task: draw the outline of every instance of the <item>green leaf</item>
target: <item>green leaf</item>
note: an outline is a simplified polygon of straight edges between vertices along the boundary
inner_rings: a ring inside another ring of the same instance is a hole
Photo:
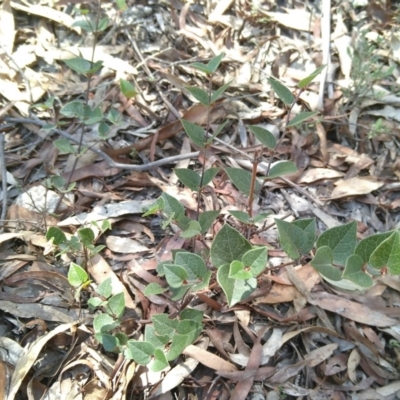
[[[248,240],[235,229],[227,224],[225,224],[216,235],[211,246],[211,260],[213,265],[218,268],[224,265],[227,265],[229,274],[229,266],[232,261],[238,260],[240,261],[246,252],[252,249],[252,247]]]
[[[107,17],[103,17],[99,22],[97,29],[98,32],[103,32],[108,27],[109,23],[109,19]]]
[[[195,87],[188,87],[190,86],[186,87],[186,88],[192,96],[202,104],[206,106],[208,106],[211,104],[210,101],[209,94],[205,91],[202,89]]]
[[[93,125],[103,120],[104,116],[102,111],[100,107],[97,107],[93,109],[87,108],[86,111],[86,115],[84,121],[83,121],[85,125]]]
[[[124,345],[124,346],[126,345],[128,340],[128,336],[125,334],[121,332],[119,332],[114,335],[118,340],[120,345]]]
[[[247,212],[231,210],[227,211],[236,218],[236,219],[245,224],[249,224],[252,222],[250,216]]]
[[[282,161],[275,163],[275,164],[270,170],[268,174],[268,179],[276,178],[281,176],[283,175],[292,174],[298,172],[298,170],[296,166],[293,162],[287,161]]]
[[[170,299],[174,301],[177,301],[182,299],[189,290],[193,288],[193,285],[187,285],[177,288],[170,288],[171,295]]]
[[[265,129],[261,127],[254,125],[248,125],[249,130],[253,133],[260,142],[268,148],[271,149],[275,148],[276,144],[276,140],[272,133]]]
[[[221,54],[213,58],[206,64],[195,62],[189,65],[196,69],[201,71],[209,75],[213,74],[218,68],[222,60],[225,55],[226,54],[222,53]]]
[[[155,372],[159,372],[169,367],[169,365],[165,355],[164,351],[160,349],[155,349],[154,354],[154,360],[150,363],[149,368],[151,371]]]
[[[120,81],[120,88],[122,93],[125,97],[129,99],[136,96],[138,93],[133,85],[128,81],[121,78]]]
[[[62,115],[68,118],[77,118],[81,119],[85,118],[86,113],[86,109],[85,105],[82,101],[76,100],[75,100],[66,104],[61,108],[60,113]]]
[[[209,145],[213,142],[214,138],[218,136],[229,121],[227,119],[226,121],[219,125],[215,131],[207,140],[207,144]]]
[[[203,128],[189,121],[181,119],[182,120],[180,120],[184,129],[186,133],[193,142],[200,147],[204,147],[206,142],[206,138],[205,133]]]
[[[315,77],[319,75],[326,66],[327,65],[323,65],[319,67],[314,71],[314,72],[307,77],[303,79],[298,83],[298,87],[301,89],[302,89],[306,88],[309,84]]]
[[[107,118],[113,125],[117,125],[122,122],[122,115],[117,109],[113,108],[108,112],[107,117]]]
[[[304,121],[318,114],[318,112],[314,111],[312,112],[302,112],[298,114],[288,123],[287,127],[289,127],[296,126],[300,124]]]
[[[176,220],[178,220],[182,217],[184,216],[185,210],[183,206],[177,199],[172,196],[171,196],[164,192],[160,197],[161,200],[162,198],[163,205],[162,209],[165,214],[169,217],[171,217]]]
[[[230,168],[225,168],[226,173],[235,186],[243,193],[248,196],[250,195],[251,184],[252,176],[252,172],[244,170],[240,168],[232,168],[228,167]],[[257,192],[259,191],[261,186],[258,180],[256,179],[254,187],[254,191]]]
[[[155,330],[153,326],[149,324],[148,323],[145,327],[145,331],[144,338],[145,341],[150,343],[157,349],[164,349],[166,345],[169,341],[170,340],[169,336],[163,336],[157,335]]]
[[[229,273],[229,278],[240,280],[247,280],[253,277],[253,276],[252,272],[248,269],[247,271],[245,268],[245,264],[240,261],[235,260],[230,264]]]
[[[211,270],[209,270],[205,272],[205,273],[202,277],[198,279],[198,283],[193,284],[190,288],[190,292],[194,292],[202,290],[208,287],[211,276]]]
[[[176,359],[188,345],[194,342],[201,332],[202,328],[202,325],[195,321],[189,320],[181,320],[177,326],[176,333],[173,335],[170,349],[166,355],[167,360],[171,361]]]
[[[118,8],[119,11],[124,11],[127,7],[126,1],[124,0],[116,0],[116,4]]]
[[[211,211],[206,211],[199,215],[198,221],[199,221],[201,228],[201,234],[205,234],[211,227],[219,214],[219,210],[209,210]]]
[[[328,230],[321,234],[317,240],[316,244],[317,248],[324,246],[328,246],[333,252],[333,263],[341,265],[345,265],[348,257],[353,254],[357,241],[356,235],[357,231],[357,224],[355,221],[336,227],[332,228]]]
[[[215,73],[218,68],[222,60],[225,55],[226,54],[222,52],[222,53],[214,57],[207,63],[207,67],[211,73]]]
[[[192,190],[197,192],[200,188],[200,183],[201,179],[200,175],[196,172],[192,170],[185,168],[181,168],[183,169],[174,169],[175,172],[180,181],[187,187]]]
[[[190,66],[202,72],[203,72],[208,75],[211,75],[212,73],[211,71],[206,64],[201,63],[197,62],[193,62],[195,63],[190,64]]]
[[[381,243],[379,245],[371,255],[369,262],[370,262],[371,266],[377,269],[387,268],[388,271],[393,275],[400,275],[400,233],[397,229],[386,239]]]
[[[93,327],[96,333],[101,333],[108,332],[118,327],[121,324],[117,321],[114,321],[114,320],[110,315],[103,313],[96,316],[93,321]]]
[[[64,60],[68,67],[78,73],[84,75],[88,75],[93,74],[99,70],[102,66],[103,64],[102,60],[97,62],[92,65],[92,63],[80,57]]]
[[[180,312],[179,316],[181,320],[186,320],[184,319],[195,321],[201,324],[203,319],[204,314],[202,311],[195,309],[191,308],[187,308]]]
[[[101,343],[106,351],[108,352],[112,352],[116,350],[116,349],[119,345],[119,341],[117,337],[113,335],[105,333],[96,333],[95,335],[95,339]]]
[[[292,105],[295,99],[293,95],[289,89],[281,83],[275,79],[273,78],[269,78],[268,81],[274,91],[284,104],[289,105],[287,106]]]
[[[185,279],[190,283],[196,283],[202,280],[207,271],[207,268],[203,259],[199,255],[187,252],[180,251],[176,253],[175,258],[175,263],[180,266],[184,268],[187,273],[187,277]]]
[[[63,231],[59,228],[54,226],[48,228],[48,230],[46,234],[46,240],[48,241],[52,239],[53,239],[53,244],[57,246],[66,242],[67,240],[66,236]]]
[[[97,254],[105,248],[105,245],[98,245],[94,247],[91,251],[91,255],[92,257]]]
[[[71,144],[69,140],[65,138],[60,138],[62,139],[58,139],[53,142],[57,149],[63,154],[75,154],[75,150],[73,146]]]
[[[301,228],[295,226],[288,222],[279,219],[275,219],[279,233],[280,241],[282,248],[287,254],[291,259],[296,260],[301,257],[301,248],[305,243],[307,239],[306,235]]]
[[[95,239],[95,236],[93,230],[90,228],[80,228],[78,231],[78,235],[80,239],[85,246],[92,244]]]
[[[156,314],[151,317],[155,330],[157,334],[163,336],[167,336],[170,338],[173,336],[176,330],[177,324],[178,326],[178,321],[174,319],[170,319],[168,315],[166,314]]]
[[[353,254],[348,258],[346,262],[346,266],[344,271],[342,277],[351,281],[355,283],[360,286],[367,288],[372,286],[373,282],[372,278],[363,271],[364,263],[362,258],[358,254]]]
[[[107,299],[112,295],[112,283],[111,278],[108,278],[105,280],[97,287],[96,292],[97,293],[101,296]]]
[[[127,341],[127,348],[124,353],[126,358],[134,360],[137,363],[141,365],[146,365],[150,363],[151,359],[154,354],[155,350],[154,346],[150,343],[141,341],[137,341],[132,339]]]
[[[75,150],[70,141],[67,139],[61,138],[63,139],[58,139],[53,142],[54,144],[57,148],[63,154],[75,154]]]
[[[229,278],[230,264],[225,264],[218,269],[217,276],[217,280],[219,284],[223,290],[227,298],[229,307],[232,307],[236,304],[245,299],[256,289],[257,285],[257,279],[251,278],[248,280],[240,280]]]
[[[261,213],[253,217],[254,224],[255,223],[257,223],[261,221],[266,219],[267,217],[271,215],[271,212],[263,212],[265,213]]]
[[[89,299],[87,303],[89,307],[92,311],[99,307],[104,303],[106,303],[103,300],[97,297],[93,297]]]
[[[94,63],[93,64],[92,66],[87,73],[87,75],[92,75],[96,73],[97,71],[101,69],[103,65],[103,61],[98,61]]]
[[[250,268],[253,277],[256,277],[262,273],[265,269],[267,265],[268,255],[267,249],[264,245],[260,247],[257,247],[250,250],[243,255],[242,261],[245,266]]]
[[[332,265],[334,256],[331,248],[327,246],[323,246],[318,248],[315,255],[313,259],[310,263],[320,274],[329,279],[333,281],[337,281],[341,280],[341,276],[342,274],[340,270]]]
[[[119,318],[124,313],[125,307],[125,298],[124,293],[121,292],[113,296],[108,300],[107,307],[107,312],[110,312],[115,318]]]
[[[59,190],[64,190],[65,184],[66,183],[64,178],[63,177],[58,175],[54,175],[49,178],[50,180],[50,184],[49,188],[51,188],[53,187]]]
[[[219,88],[214,92],[213,93],[211,97],[210,103],[213,104],[226,90],[230,85],[232,82],[233,81],[229,81],[229,82],[225,84]]]
[[[195,220],[191,220],[186,228],[181,232],[180,237],[187,239],[194,237],[200,234],[202,229],[200,224],[199,222]]]
[[[153,282],[146,286],[146,287],[144,291],[144,295],[146,296],[157,295],[165,292],[169,289],[165,288],[161,287],[161,286],[159,283]]]
[[[315,226],[315,219],[308,219],[295,221],[290,223],[279,219],[275,219],[278,229],[281,244],[283,249],[288,255],[288,256],[294,260],[298,259],[303,254],[307,254],[312,248],[314,244],[316,227]]]
[[[372,235],[366,238],[361,240],[357,245],[355,249],[354,253],[358,255],[362,258],[364,264],[365,263],[369,262],[370,257],[375,250],[381,243],[392,235],[393,231],[382,233]]]
[[[168,265],[164,265],[164,270],[166,279],[169,286],[173,288],[178,288],[182,286],[187,279],[188,278],[188,274],[184,267],[183,267],[179,265],[167,264]]]
[[[75,287],[78,287],[82,285],[87,282],[89,278],[88,275],[84,269],[78,265],[72,262],[71,261],[70,267],[68,273],[68,280],[71,285]]]
[[[202,185],[203,187],[209,184],[214,178],[219,171],[219,168],[215,168],[217,167],[213,168],[210,168],[204,171],[203,181]]]
[[[99,137],[100,139],[104,140],[108,138],[107,135],[110,131],[110,127],[106,122],[102,121],[101,121],[98,127],[98,131]]]
[[[315,218],[310,218],[308,219],[302,219],[293,221],[291,224],[298,227],[303,230],[306,235],[307,239],[303,246],[300,249],[303,255],[309,253],[314,246],[316,235],[316,225]]]

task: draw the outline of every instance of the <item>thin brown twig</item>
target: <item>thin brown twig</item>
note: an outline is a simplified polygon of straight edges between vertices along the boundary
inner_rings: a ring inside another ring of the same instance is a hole
[[[0,164],[2,180],[2,192],[3,196],[2,198],[2,202],[1,221],[0,219],[1,225],[0,232],[1,234],[4,230],[4,223],[6,218],[7,210],[7,173],[6,168],[5,151],[4,149],[5,145],[5,141],[4,134],[0,134]]]
[[[111,157],[101,150],[94,147],[91,147],[83,141],[83,145],[89,147],[89,150],[93,152],[98,155],[108,163],[110,167],[119,168],[124,170],[133,171],[146,171],[165,165],[173,163],[179,161],[191,158],[195,158],[199,156],[199,152],[195,152],[184,154],[180,154],[175,156],[164,158],[160,160],[140,165],[135,165],[119,163],[115,162]],[[6,117],[5,120],[16,123],[31,123],[40,126],[44,126],[48,124],[36,118],[14,118]],[[54,127],[53,132],[58,134],[66,138],[72,142],[79,144],[79,140],[74,137],[65,131]]]

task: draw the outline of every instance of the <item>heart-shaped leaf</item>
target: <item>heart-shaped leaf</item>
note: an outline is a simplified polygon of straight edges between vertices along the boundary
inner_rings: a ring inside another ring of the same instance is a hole
[[[246,280],[242,280],[234,279],[229,277],[230,266],[229,264],[225,264],[218,269],[217,280],[226,295],[229,307],[231,307],[247,298],[257,287],[257,279],[253,278]]]
[[[363,271],[364,263],[362,258],[358,254],[353,254],[348,258],[346,262],[346,266],[344,271],[342,277],[351,281],[355,283],[360,286],[367,288],[372,286],[373,282],[372,278]]]
[[[342,274],[340,270],[332,265],[334,257],[333,252],[331,248],[327,246],[323,246],[318,248],[315,255],[313,259],[310,263],[320,274],[329,279],[335,281],[339,281]]]

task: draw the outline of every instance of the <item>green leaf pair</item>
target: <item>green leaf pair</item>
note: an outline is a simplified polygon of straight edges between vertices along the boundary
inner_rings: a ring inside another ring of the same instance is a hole
[[[158,265],[157,270],[158,274],[165,277],[172,295],[172,300],[180,300],[188,291],[193,292],[202,290],[208,286],[212,271],[208,270],[203,260],[199,255],[186,252],[177,252],[175,254],[173,262],[163,262]],[[154,291],[160,291],[161,288],[153,285],[150,288],[145,290],[145,295],[157,294]]]
[[[230,307],[245,299],[254,291],[257,286],[257,281],[256,277],[265,269],[267,262],[267,249],[264,247],[254,248],[246,238],[235,229],[227,224],[225,224],[215,237],[211,247],[211,260],[213,265],[218,268],[217,279],[227,298]]]
[[[153,325],[146,325],[144,337],[144,341],[128,340],[126,349],[124,353],[126,358],[132,359],[141,365],[148,365],[150,370],[155,372],[160,371],[168,367],[169,363],[177,358],[187,346],[194,342],[200,334],[203,328],[202,321],[203,313],[197,310],[188,308],[181,312],[178,319],[170,319],[167,314],[157,314],[152,317]]]

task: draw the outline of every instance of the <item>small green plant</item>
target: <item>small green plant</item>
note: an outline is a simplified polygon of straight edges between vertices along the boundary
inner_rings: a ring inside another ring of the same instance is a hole
[[[275,79],[270,78],[269,83],[279,98],[288,109],[286,122],[283,134],[278,143],[270,131],[252,124],[248,129],[260,143],[259,148],[252,159],[253,167],[251,172],[238,168],[225,168],[223,172],[240,191],[248,197],[247,212],[232,210],[231,215],[243,225],[243,230],[248,232],[247,237],[226,223],[216,235],[211,246],[209,259],[196,254],[195,243],[193,239],[193,252],[176,252],[173,260],[160,263],[157,268],[157,273],[166,280],[168,288],[155,284],[148,285],[145,295],[159,294],[169,290],[172,300],[181,300],[187,292],[195,292],[206,288],[211,277],[211,270],[206,266],[210,264],[217,269],[216,278],[226,297],[230,307],[243,300],[253,292],[257,286],[257,278],[267,266],[267,248],[263,246],[253,246],[249,239],[255,230],[255,224],[264,220],[269,213],[253,215],[253,201],[265,182],[283,175],[298,172],[294,162],[283,160],[271,164],[277,148],[282,141],[288,128],[299,125],[317,114],[316,112],[301,112],[291,119],[291,111],[301,93],[307,86],[324,68],[320,67],[312,74],[297,84],[299,89],[296,98],[289,89]],[[153,206],[143,216],[161,212],[166,217],[163,227],[174,222],[181,230],[181,237],[187,239],[201,238],[212,226],[219,213],[215,210],[200,212],[201,198],[204,189],[220,171],[220,167],[205,169],[204,161],[201,173],[188,169],[175,169],[176,173],[181,182],[197,194],[198,204],[196,218],[192,219],[188,217],[182,204],[172,196],[163,193]],[[212,108],[229,86],[230,81],[215,91],[211,91],[211,76],[218,68],[224,56],[223,54],[213,58],[207,64],[193,63],[192,67],[204,73],[209,79],[209,91],[188,86],[188,91],[211,112]],[[194,144],[200,147],[204,160],[207,156],[207,149],[226,126],[226,122],[221,124],[212,132],[209,122],[205,128],[181,119],[183,129]],[[262,182],[257,176],[257,168],[266,149],[271,155],[266,174]],[[310,230],[303,224],[299,224],[299,229]],[[307,252],[311,249],[313,243],[308,243]]]
[[[379,50],[385,46],[385,39],[379,35],[375,43],[368,38],[368,30],[361,30],[356,43],[355,48],[351,56],[352,60],[351,83],[349,87],[343,87],[342,90],[346,103],[343,112],[359,107],[368,98],[376,99],[380,95],[374,92],[373,86],[379,83],[384,79],[392,75],[395,66],[386,69],[381,57]]]
[[[46,236],[49,246],[53,246],[59,251],[58,256],[68,253],[72,254],[77,258],[83,257],[86,265],[89,259],[104,249],[105,245],[94,245],[97,240],[106,230],[111,229],[111,223],[107,220],[103,220],[100,226],[97,222],[92,222],[90,227],[83,227],[78,229],[75,235],[71,235],[68,239],[66,234],[59,228],[55,226],[50,227],[47,231]],[[95,231],[98,231],[97,236]]]

